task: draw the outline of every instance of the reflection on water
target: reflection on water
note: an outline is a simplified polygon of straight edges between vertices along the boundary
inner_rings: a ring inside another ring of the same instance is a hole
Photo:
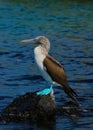
[[[89,108],[87,109],[93,108],[93,49],[93,2],[86,1],[82,1],[74,2],[68,0],[51,2],[49,1],[46,2],[42,1],[29,1],[21,0],[23,1],[13,0],[15,1],[7,0],[4,1],[0,0],[0,111],[15,98],[15,97],[30,91],[31,92],[38,90],[46,84],[44,80],[38,75],[38,71],[35,65],[33,55],[33,49],[31,45],[24,45],[20,43],[20,40],[34,37],[40,35],[45,35],[50,39],[51,43],[51,47],[50,54],[60,61],[63,64],[68,77],[69,82],[73,89],[78,93],[80,102],[82,108]],[[53,129],[85,129],[93,128],[93,113],[89,114],[88,113],[84,116],[79,116],[76,120],[72,120],[65,116],[63,117],[57,117],[55,127],[54,125]],[[5,125],[1,124],[2,129],[11,129],[15,128],[22,129],[39,129],[40,126],[32,126],[28,124],[18,124],[12,123]],[[55,89],[56,101],[59,105],[63,104],[66,100],[69,100],[61,89],[56,87]]]

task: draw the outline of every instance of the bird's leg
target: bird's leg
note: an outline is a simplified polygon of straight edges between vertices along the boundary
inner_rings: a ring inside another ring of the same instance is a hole
[[[51,91],[53,90],[53,85],[52,83],[50,87]]]
[[[47,95],[51,93],[53,89],[52,90],[53,84],[51,84],[50,88],[47,88],[38,92],[37,91],[37,95]]]

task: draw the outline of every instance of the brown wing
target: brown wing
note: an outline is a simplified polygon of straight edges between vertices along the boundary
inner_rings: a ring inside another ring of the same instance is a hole
[[[66,93],[75,101],[77,102],[77,100],[75,96],[76,96],[76,93],[72,90],[73,89],[69,87],[66,75],[63,68],[59,63],[60,62],[58,62],[50,56],[48,55],[47,54],[46,58],[45,58],[43,63],[45,68],[46,68],[47,73],[50,75],[53,81],[61,85]]]

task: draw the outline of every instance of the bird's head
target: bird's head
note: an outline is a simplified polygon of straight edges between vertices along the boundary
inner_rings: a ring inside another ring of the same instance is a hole
[[[26,43],[33,43],[34,46],[37,47],[35,46],[40,46],[44,48],[45,50],[46,48],[47,53],[49,51],[50,47],[50,41],[48,40],[49,39],[44,36],[39,36],[33,39],[22,40],[21,42]]]

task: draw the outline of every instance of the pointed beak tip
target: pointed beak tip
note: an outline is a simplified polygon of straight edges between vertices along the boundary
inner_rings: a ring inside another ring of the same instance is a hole
[[[25,41],[23,40],[19,41],[22,43]]]
[[[33,39],[25,39],[27,40],[22,40],[19,42],[24,43],[35,43],[35,40]]]
[[[22,40],[19,42],[23,43],[27,43],[31,42],[31,39],[26,39],[28,40]]]

